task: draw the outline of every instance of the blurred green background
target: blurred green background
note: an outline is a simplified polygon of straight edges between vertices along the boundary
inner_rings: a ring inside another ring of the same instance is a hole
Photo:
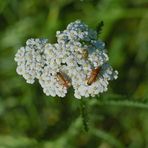
[[[0,148],[89,148],[118,148],[122,147],[129,148],[148,148],[148,107],[127,105],[126,102],[122,105],[122,100],[127,99],[131,101],[135,100],[140,101],[148,98],[148,0],[57,0],[0,0]],[[111,82],[108,92],[103,94],[100,98],[90,98],[85,102],[88,104],[89,126],[89,131],[88,133],[83,130],[82,120],[80,117],[80,100],[74,99],[72,90],[70,90],[66,98],[58,98],[46,97],[43,93],[41,88],[37,82],[33,85],[27,84],[23,78],[16,73],[16,64],[14,61],[14,56],[20,46],[23,46],[28,38],[48,38],[51,43],[56,42],[55,31],[65,29],[68,23],[76,20],[80,19],[94,29],[98,22],[103,20],[105,25],[100,36],[106,43],[112,66],[119,71],[119,76],[118,80]],[[99,104],[98,101],[103,97],[108,99],[120,99],[121,104]]]

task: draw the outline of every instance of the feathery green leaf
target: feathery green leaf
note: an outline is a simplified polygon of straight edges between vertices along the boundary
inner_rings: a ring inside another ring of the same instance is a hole
[[[100,33],[101,34],[103,26],[104,26],[104,22],[102,21],[100,21],[97,26],[96,29],[97,33],[97,37],[99,37]]]
[[[135,107],[139,108],[148,109],[148,99],[133,98],[126,96],[124,96],[112,94],[110,95],[106,95],[99,97],[101,98],[97,97],[96,99],[98,100],[93,102],[92,100],[91,104],[95,104],[96,103],[100,105],[109,105],[120,106]]]

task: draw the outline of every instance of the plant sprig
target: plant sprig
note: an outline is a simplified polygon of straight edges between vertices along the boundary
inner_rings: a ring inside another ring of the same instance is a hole
[[[104,22],[102,21],[100,21],[97,26],[96,29],[97,33],[97,37],[99,37],[100,33],[101,34],[103,26],[104,26]]]
[[[148,100],[147,98],[143,99],[133,98],[132,96],[132,98],[128,96],[124,96],[120,95],[111,94],[109,95],[104,95],[100,97],[99,96],[95,98],[98,100],[92,100],[92,102],[90,104],[92,105],[96,103],[99,105],[106,105],[121,106],[134,107],[139,108],[148,109]]]

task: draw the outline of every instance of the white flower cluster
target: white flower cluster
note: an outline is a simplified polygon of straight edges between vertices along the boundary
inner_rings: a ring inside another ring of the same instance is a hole
[[[21,75],[26,79],[27,83],[34,83],[34,79],[37,78],[39,78],[42,72],[45,62],[45,56],[43,55],[44,53],[44,47],[48,40],[46,39],[28,39],[25,47],[21,47],[18,51],[15,56],[15,61],[16,61],[18,66],[16,70],[17,70],[17,73]]]
[[[26,79],[27,83],[33,83],[35,78],[39,80],[39,82],[42,87],[45,94],[47,95],[64,97],[67,93],[67,89],[72,85],[74,89],[74,96],[79,99],[83,96],[85,97],[94,96],[99,94],[107,90],[109,80],[117,79],[118,72],[113,70],[108,61],[108,56],[105,49],[105,43],[97,39],[97,32],[93,30],[89,29],[87,25],[78,20],[77,21],[70,23],[64,31],[57,31],[56,35],[57,39],[57,43],[53,44],[47,43],[47,39],[30,39],[26,42],[26,46],[19,49],[15,57],[15,61],[16,61],[18,65],[17,69],[17,73],[21,75]]]

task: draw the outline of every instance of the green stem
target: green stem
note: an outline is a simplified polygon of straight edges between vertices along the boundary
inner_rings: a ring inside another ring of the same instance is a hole
[[[82,118],[84,129],[87,133],[89,129],[88,128],[88,115],[86,102],[82,99],[84,98],[82,98],[80,104],[80,113]]]

